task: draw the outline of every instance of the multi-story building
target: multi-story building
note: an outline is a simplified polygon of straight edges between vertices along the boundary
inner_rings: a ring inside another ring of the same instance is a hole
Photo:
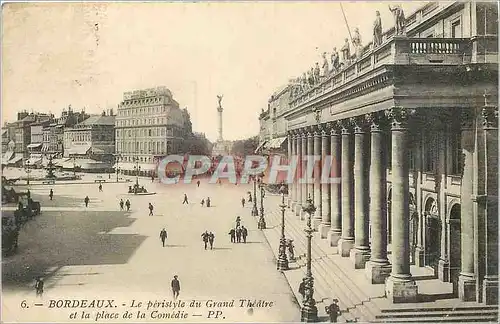
[[[191,133],[189,115],[186,109],[182,110],[172,96],[170,90],[165,87],[158,87],[149,89],[124,92],[123,101],[119,104],[115,123],[116,139],[116,149],[118,165],[116,167],[126,173],[134,173],[136,166],[140,167],[140,174],[150,174],[155,172],[157,163],[161,158],[167,155],[180,153],[183,140]]]
[[[31,135],[30,143],[27,147],[29,155],[29,159],[24,163],[34,167],[38,167],[42,166],[43,162],[42,146],[43,144],[43,128],[49,125],[52,122],[49,120],[45,120],[47,121],[38,122],[31,125]]]
[[[84,171],[98,172],[99,171],[111,171],[113,166],[115,149],[115,116],[112,109],[108,113],[104,112],[100,115],[93,115],[81,122],[64,130],[64,158],[70,158],[61,164],[62,168],[71,169],[76,167]]]
[[[331,248],[337,250],[340,258],[352,256],[352,274],[365,272],[367,284],[385,284],[385,296],[393,303],[419,302],[421,280],[415,281],[413,269],[430,270],[440,281],[452,284],[457,306],[460,301],[474,301],[485,304],[498,304],[498,16],[497,3],[467,2],[429,3],[400,21],[402,28],[391,28],[382,34],[380,43],[366,45],[355,57],[344,61],[342,66],[312,84],[296,84],[288,108],[280,117],[286,125],[288,154],[302,156],[306,155],[333,156],[335,174],[341,174],[340,184],[292,184],[289,191],[293,211],[298,214],[309,195],[317,209],[313,217],[313,225],[318,231],[318,240],[328,240]],[[272,111],[261,117],[261,139],[266,140],[281,133],[266,118],[272,118]]]

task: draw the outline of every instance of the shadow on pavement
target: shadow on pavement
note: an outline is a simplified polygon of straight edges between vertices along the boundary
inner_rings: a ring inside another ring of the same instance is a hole
[[[127,218],[123,212],[109,211],[95,211],[89,210],[84,212],[65,212],[47,211],[27,224],[21,231],[19,237],[18,253],[2,260],[2,280],[3,288],[26,288],[27,284],[32,283],[37,276],[43,276],[46,280],[55,275],[63,266],[90,265],[124,264],[147,237],[134,234],[106,234],[116,227],[129,227],[136,219]],[[63,277],[57,273],[57,277]]]

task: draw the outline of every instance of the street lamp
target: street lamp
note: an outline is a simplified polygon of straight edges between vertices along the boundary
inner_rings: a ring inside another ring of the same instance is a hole
[[[31,184],[30,183],[30,175],[31,171],[29,167],[30,165],[30,163],[28,159],[25,163],[25,171],[27,174],[27,185]]]
[[[136,166],[135,164],[134,168],[136,172],[136,183],[135,185],[137,189],[139,186],[138,178],[141,167],[139,165],[139,160],[140,159],[136,158],[135,159]]]
[[[316,211],[316,207],[312,204],[312,200],[310,194],[305,204],[302,208],[304,212],[308,214],[307,224],[307,228],[305,230],[307,238],[307,267],[305,279],[305,300],[303,306],[301,310],[301,320],[305,322],[318,322],[318,312],[315,301],[313,296],[314,292],[313,276],[311,270],[311,246],[312,234],[314,231],[311,226],[311,220],[312,214]]]
[[[280,188],[279,192],[280,192],[282,198],[280,207],[281,207],[282,218],[281,227],[281,235],[279,247],[279,253],[278,258],[277,269],[281,271],[287,270],[289,269],[288,262],[286,254],[286,250],[285,227],[285,207],[286,209],[285,200],[285,192],[286,190],[283,184]]]
[[[119,161],[121,157],[120,153],[119,155],[118,153],[115,157],[116,176],[116,182],[120,181],[119,180],[119,172],[120,170],[118,166]]]
[[[256,192],[257,182],[257,178],[258,177],[254,176],[253,181],[253,206],[251,214],[253,216],[258,216],[257,201]]]
[[[261,206],[260,207],[260,217],[258,223],[258,229],[262,229],[260,230],[266,229],[266,223],[264,217],[264,194],[265,194],[264,190],[264,186],[262,183],[262,181],[259,182],[260,196],[261,200],[260,201]]]
[[[76,179],[76,156],[73,156],[73,174]]]

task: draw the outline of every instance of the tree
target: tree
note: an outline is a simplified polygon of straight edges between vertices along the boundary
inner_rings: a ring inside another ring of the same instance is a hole
[[[254,136],[246,139],[234,141],[231,151],[231,154],[235,155],[239,155],[243,156],[255,154],[255,150],[257,149],[259,143],[258,136]]]

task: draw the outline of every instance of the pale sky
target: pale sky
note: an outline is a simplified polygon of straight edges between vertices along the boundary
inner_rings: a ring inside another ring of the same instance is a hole
[[[216,94],[223,94],[224,122],[224,138],[231,140],[257,135],[259,130],[258,115],[274,91],[318,62],[321,66],[321,52],[331,52],[334,47],[340,48],[348,34],[339,2],[315,2],[302,2],[120,3],[47,3],[7,4],[2,7],[2,122],[15,120],[17,111],[23,110],[55,113],[56,117],[70,104],[78,110],[85,106],[87,112],[98,113],[107,108],[115,108],[122,99],[123,92],[163,85],[169,88],[180,105],[190,110],[194,131],[203,132],[213,141],[217,138]],[[371,41],[375,11],[380,10],[384,31],[394,25],[387,3],[342,2],[351,31],[359,26],[363,45]],[[407,16],[426,2],[405,2],[402,6]]]

